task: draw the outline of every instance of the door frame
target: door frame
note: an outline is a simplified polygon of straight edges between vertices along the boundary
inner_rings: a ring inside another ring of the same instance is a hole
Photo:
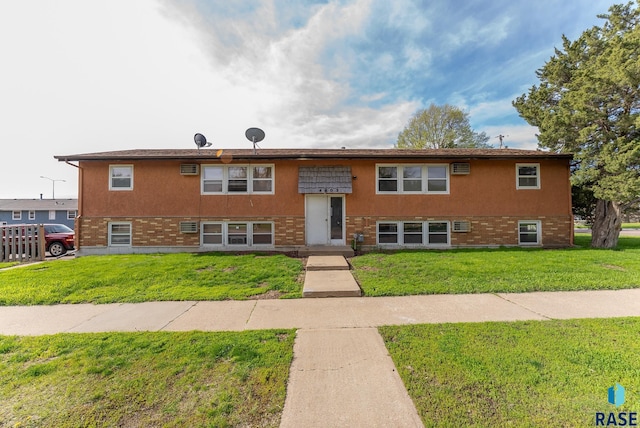
[[[321,194],[316,193],[312,194],[305,194],[305,245],[320,245],[341,246],[346,245],[346,229],[345,225],[346,213],[346,201],[345,194]],[[339,239],[331,239],[331,198],[342,198],[342,237]],[[309,222],[310,218],[309,213],[309,197],[324,198],[325,200],[325,210],[322,221],[325,225],[311,224]],[[321,244],[309,244],[309,227],[320,227],[324,229],[325,242]]]

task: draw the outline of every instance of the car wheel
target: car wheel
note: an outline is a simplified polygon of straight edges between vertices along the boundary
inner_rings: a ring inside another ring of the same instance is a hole
[[[49,247],[49,251],[52,256],[57,257],[62,255],[66,253],[66,248],[59,242],[52,242]]]

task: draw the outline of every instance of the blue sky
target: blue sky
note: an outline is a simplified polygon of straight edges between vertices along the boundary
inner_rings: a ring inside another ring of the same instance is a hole
[[[216,148],[249,148],[243,132],[250,127],[260,127],[267,133],[262,148],[390,148],[414,112],[431,104],[453,104],[467,111],[473,128],[492,137],[490,142],[498,145],[497,135],[506,135],[505,144],[514,148],[536,148],[535,130],[520,118],[510,103],[537,82],[535,73],[553,54],[563,34],[573,40],[585,30],[604,21],[596,17],[617,2],[600,0],[475,1],[469,0],[230,1],[116,0],[95,3],[83,0],[32,1],[6,0],[0,2],[0,158],[0,198],[51,198],[51,182],[40,175],[67,181],[56,183],[56,197],[76,197],[77,169],[53,160],[53,155],[139,148],[194,148],[193,133],[204,133]]]

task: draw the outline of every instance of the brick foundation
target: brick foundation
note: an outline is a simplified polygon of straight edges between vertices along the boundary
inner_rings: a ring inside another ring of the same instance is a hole
[[[190,221],[199,223],[203,221],[274,222],[274,247],[300,247],[305,245],[305,218],[301,216],[234,218],[147,217],[143,218],[123,217],[79,217],[76,222],[77,236],[76,240],[78,247],[108,247],[108,222],[132,222],[132,246],[137,247],[200,247],[200,233],[181,233],[179,227],[180,222]],[[347,216],[345,220],[346,228],[346,244],[349,245],[354,233],[364,233],[364,241],[361,246],[371,248],[376,246],[376,222],[383,221],[450,221],[468,221],[472,225],[469,232],[450,232],[451,247],[477,247],[514,246],[518,245],[518,220],[539,220],[542,226],[541,241],[543,247],[565,247],[573,245],[572,217],[547,217],[543,216],[521,217],[415,217],[377,217]]]

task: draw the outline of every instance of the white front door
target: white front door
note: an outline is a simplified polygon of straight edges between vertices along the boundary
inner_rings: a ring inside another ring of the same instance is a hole
[[[345,245],[344,228],[344,223],[345,207],[343,195],[306,194],[306,214],[305,221],[306,241],[307,245]]]

